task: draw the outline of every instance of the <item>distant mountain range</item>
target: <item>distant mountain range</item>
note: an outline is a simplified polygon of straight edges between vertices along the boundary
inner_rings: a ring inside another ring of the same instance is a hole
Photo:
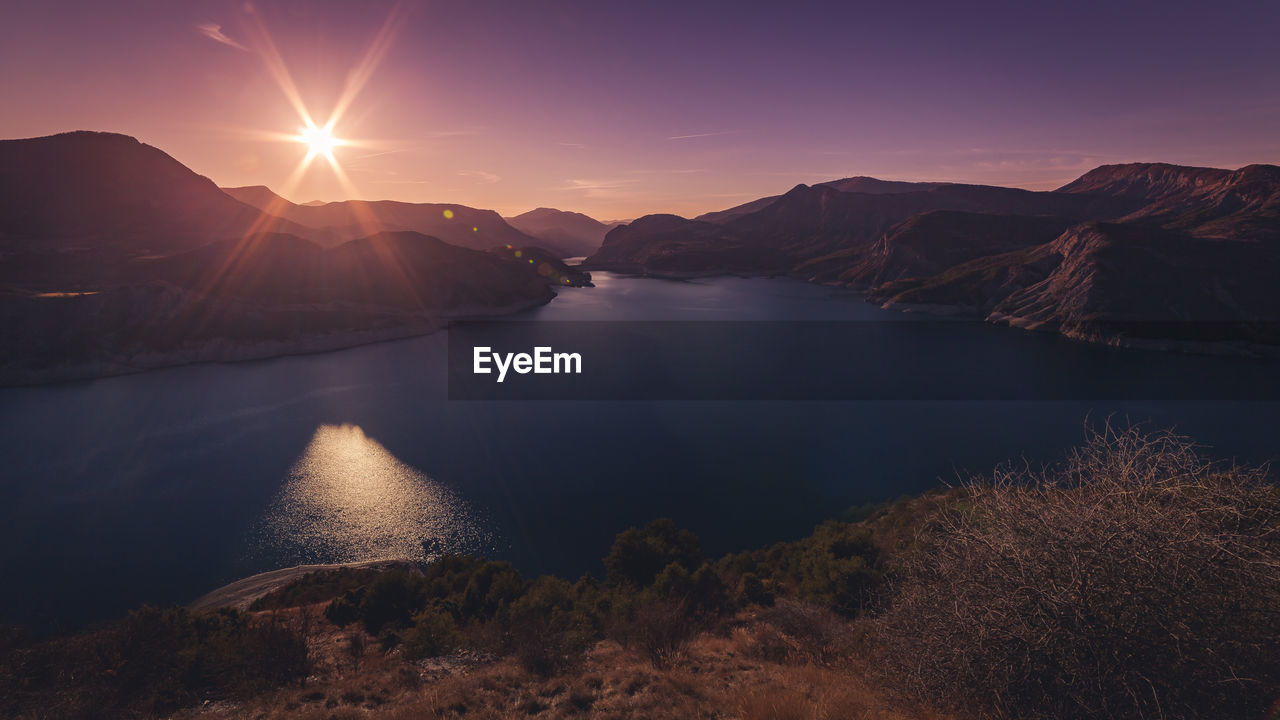
[[[326,349],[431,331],[450,317],[512,312],[551,300],[554,286],[590,284],[589,274],[568,267],[494,212],[457,205],[354,201],[308,205],[291,204],[264,187],[221,189],[161,151],[129,137],[109,133],[79,132],[0,143],[0,385],[119,373],[182,362],[241,359]]]
[[[554,287],[591,285],[590,268],[662,275],[737,273],[781,274],[863,290],[876,303],[907,309],[970,314],[994,322],[1116,344],[1276,353],[1280,339],[1280,167],[1259,164],[1231,170],[1146,163],[1102,166],[1051,193],[956,183],[905,183],[858,177],[807,186],[693,219],[653,214],[625,224],[605,224],[581,214],[542,208],[505,220],[494,212],[459,205],[361,201],[294,204],[262,186],[221,189],[161,151],[120,134],[77,132],[0,144],[0,384],[97,375],[189,361],[235,359],[330,348],[430,331],[448,317],[507,312],[549,301]],[[559,258],[589,253],[581,269],[566,266]]]
[[[560,257],[584,257],[596,251],[601,245],[606,234],[621,222],[602,223],[584,214],[548,208],[538,208],[520,215],[506,218],[507,223],[519,230],[538,239],[540,245],[544,248],[558,252]]]
[[[969,312],[997,322],[1106,343],[1204,350],[1204,343],[1235,343],[1235,350],[1271,352],[1280,342],[1280,285],[1273,280],[1280,271],[1280,166],[1256,165],[1230,170],[1143,163],[1099,167],[1052,193],[952,183],[894,183],[859,177],[806,187],[691,220],[669,215],[650,215],[613,230],[583,267],[662,275],[725,273],[789,274],[812,281],[860,288],[885,305],[939,312]]]
[[[859,176],[817,184],[820,187],[827,187],[844,192],[854,192],[870,194],[879,194],[898,193],[930,190],[949,183],[886,181],[863,176]],[[781,196],[768,196],[726,210],[706,213],[693,219],[715,223],[723,223],[740,216],[749,214],[768,206]]]
[[[516,247],[538,244],[539,240],[512,227],[495,212],[454,204],[416,203],[353,200],[315,204],[295,204],[276,194],[264,185],[221,189],[233,198],[273,216],[282,218],[307,228],[307,236],[318,243],[330,245],[383,232],[407,230],[433,236],[454,245],[480,250],[509,245]]]

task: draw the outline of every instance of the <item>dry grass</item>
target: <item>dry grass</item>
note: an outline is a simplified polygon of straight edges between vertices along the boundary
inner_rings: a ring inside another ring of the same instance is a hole
[[[549,678],[523,670],[514,659],[456,655],[412,663],[371,643],[357,666],[351,659],[349,635],[336,630],[318,632],[313,639],[318,669],[305,688],[282,689],[246,704],[221,703],[187,711],[181,718],[238,718],[324,720],[383,718],[390,720],[565,718],[688,720],[700,718],[795,720],[883,720],[934,719],[938,715],[891,698],[866,680],[864,670],[852,661],[820,664],[812,653],[795,651],[773,659],[762,658],[756,649],[761,637],[779,637],[794,649],[819,626],[822,636],[851,636],[853,625],[828,613],[794,605],[764,612],[748,611],[734,618],[732,631],[726,635],[702,634],[692,638],[682,651],[657,668],[642,649],[628,649],[611,640],[598,643],[571,672]]]
[[[886,664],[903,685],[937,702],[960,702],[984,712],[1022,718],[1156,718],[1263,717],[1280,683],[1280,493],[1261,470],[1209,462],[1184,437],[1106,427],[1059,466],[1042,471],[1010,467],[968,485],[968,497],[941,520],[895,590],[894,607],[882,620]]]

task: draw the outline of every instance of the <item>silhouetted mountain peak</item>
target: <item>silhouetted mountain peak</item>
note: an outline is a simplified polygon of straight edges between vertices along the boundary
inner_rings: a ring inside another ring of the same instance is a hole
[[[302,229],[290,223],[281,223],[221,192],[211,180],[194,172],[164,152],[124,134],[78,131],[45,137],[0,141],[0,234],[42,245],[112,246],[136,252],[155,251],[195,246],[216,238],[236,235],[252,230],[294,232]]]
[[[617,225],[603,223],[582,213],[542,207],[505,220],[517,229],[537,239],[542,246],[561,257],[582,256],[588,255],[600,247],[606,233]]]

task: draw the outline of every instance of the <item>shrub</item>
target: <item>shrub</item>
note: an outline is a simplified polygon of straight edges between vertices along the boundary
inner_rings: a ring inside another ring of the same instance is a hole
[[[892,609],[880,621],[886,661],[894,676],[938,703],[954,699],[977,710],[1022,718],[1079,717],[1264,717],[1280,680],[1280,492],[1257,470],[1211,463],[1182,437],[1108,428],[1095,433],[1061,465],[1042,471],[1002,468],[989,480],[968,483],[969,499],[944,516],[919,553],[907,562]]]
[[[872,528],[835,521],[829,521],[817,527],[811,536],[795,542],[779,543],[763,550],[728,556],[718,563],[719,573],[740,583],[747,574],[754,575],[763,585],[766,581],[780,586],[799,598],[831,609],[843,615],[854,616],[876,604],[885,579],[885,562]],[[762,600],[767,600],[768,594],[757,596]]]
[[[399,636],[406,656],[411,659],[440,656],[452,651],[459,644],[459,637],[453,617],[449,613],[434,607],[429,607],[414,615],[413,626]]]
[[[655,578],[649,594],[654,597],[672,601],[682,604],[690,615],[697,616],[707,619],[719,616],[733,609],[733,604],[724,583],[713,566],[705,563],[692,573],[677,563],[672,563]]]
[[[165,713],[210,698],[246,696],[305,677],[309,669],[305,631],[273,614],[260,618],[228,609],[198,613],[187,609],[143,607],[118,622],[88,634],[46,641],[31,646],[14,648],[0,662],[5,676],[0,685],[0,715],[26,717],[127,717]],[[16,709],[26,705],[30,714]]]
[[[447,611],[461,624],[488,621],[524,593],[528,584],[510,563],[488,561],[483,558],[453,555],[443,557],[420,570],[410,568],[394,568],[375,573],[367,583],[351,587],[327,606],[325,614],[330,621],[340,626],[361,620],[370,634],[394,642],[400,631],[415,624],[414,617],[430,606]]]
[[[642,529],[631,528],[617,535],[609,553],[604,562],[607,573],[607,581],[613,585],[626,584],[636,588],[642,588],[650,586],[658,574],[674,562],[689,572],[695,571],[703,562],[700,543],[696,535],[687,530],[678,529],[671,519],[663,518],[654,521]]]
[[[522,667],[537,674],[550,675],[576,663],[594,640],[598,623],[588,607],[579,605],[576,587],[559,578],[544,576],[532,584],[527,592],[511,606],[509,616],[509,647]]]
[[[611,629],[612,637],[623,645],[642,654],[656,666],[662,667],[681,654],[699,630],[699,623],[691,616],[685,603],[663,599],[639,601],[624,617],[618,618]]]
[[[334,624],[340,627],[344,627],[354,622],[360,618],[359,597],[356,593],[349,593],[345,596],[333,599],[325,609],[325,617]]]
[[[772,590],[768,589],[756,573],[748,572],[741,576],[738,587],[738,602],[742,605],[758,605],[766,607],[774,605],[775,596]]]
[[[461,611],[465,617],[475,619],[490,619],[502,608],[519,598],[525,592],[526,582],[519,572],[508,562],[484,562],[472,568],[463,595]]]
[[[367,645],[366,635],[358,630],[348,634],[345,648],[349,657],[352,662],[353,670],[358,671],[361,661],[366,653]]]
[[[856,635],[851,627],[851,621],[825,608],[788,599],[784,599],[759,614],[758,620],[789,639],[796,653],[818,664],[827,664],[849,655],[856,642]]]
[[[326,601],[372,582],[383,570],[368,568],[334,568],[311,572],[277,590],[272,591],[253,602],[248,609],[252,611],[292,608]]]
[[[378,575],[364,593],[360,605],[360,616],[370,634],[378,634],[385,626],[404,627],[410,624],[414,612],[425,604],[426,598],[422,576],[406,570],[391,570]]]

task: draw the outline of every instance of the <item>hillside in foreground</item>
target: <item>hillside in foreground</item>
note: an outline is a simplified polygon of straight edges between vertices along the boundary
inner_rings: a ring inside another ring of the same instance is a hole
[[[1209,461],[1187,440],[1171,434],[1102,428],[1058,464],[1039,472],[1012,465],[959,486],[828,521],[807,538],[719,558],[704,557],[697,537],[666,520],[619,533],[605,559],[603,577],[527,579],[508,563],[451,555],[425,565],[319,571],[229,609],[144,608],[115,623],[74,636],[29,641],[9,632],[0,646],[0,713],[16,718],[133,717],[743,718],[1142,718],[1267,717],[1279,679],[1280,616],[1280,492],[1266,471]]]

